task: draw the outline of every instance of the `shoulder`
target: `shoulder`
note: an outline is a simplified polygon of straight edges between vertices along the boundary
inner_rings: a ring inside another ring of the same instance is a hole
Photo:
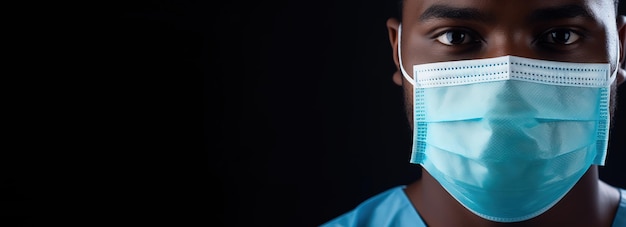
[[[322,225],[323,227],[340,226],[401,226],[400,223],[414,223],[423,223],[417,212],[413,207],[403,190],[406,186],[396,186],[380,193],[366,200],[350,211]]]

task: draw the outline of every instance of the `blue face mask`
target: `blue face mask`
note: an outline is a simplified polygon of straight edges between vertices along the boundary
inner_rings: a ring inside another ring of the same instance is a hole
[[[498,222],[516,222],[530,219],[543,213],[555,205],[576,183],[592,164],[604,165],[608,143],[610,86],[617,70],[610,74],[610,64],[574,63],[549,61],[510,56],[485,59],[432,63],[413,66],[413,79],[404,71],[399,44],[398,50],[402,72],[406,79],[414,85],[414,135],[411,162],[419,164],[442,185],[445,190],[461,204],[475,214],[485,219]],[[400,44],[401,27],[398,35]]]

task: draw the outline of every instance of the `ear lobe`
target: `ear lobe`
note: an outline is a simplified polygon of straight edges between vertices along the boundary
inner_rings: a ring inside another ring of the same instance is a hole
[[[402,74],[400,70],[396,70],[393,75],[393,82],[397,85],[401,86],[403,83],[403,78]]]
[[[393,82],[398,85],[401,86],[403,81],[402,75],[400,69],[398,53],[398,31],[400,22],[395,18],[389,18],[386,23],[387,27],[390,44],[391,44],[393,59],[396,66],[396,70],[393,75]]]

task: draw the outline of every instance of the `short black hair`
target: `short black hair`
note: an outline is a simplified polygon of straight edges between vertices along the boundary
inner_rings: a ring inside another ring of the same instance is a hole
[[[395,15],[399,21],[402,21],[402,17],[403,5],[404,0],[398,0],[397,3],[398,8],[397,13],[397,15]],[[616,11],[617,12],[615,13],[619,15],[621,13],[619,9],[619,0],[614,0],[614,6]]]

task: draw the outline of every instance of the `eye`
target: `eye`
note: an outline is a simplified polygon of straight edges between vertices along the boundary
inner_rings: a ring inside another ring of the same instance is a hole
[[[436,38],[437,41],[443,44],[448,45],[459,45],[471,43],[480,41],[474,35],[467,31],[461,30],[449,30],[439,34]]]
[[[569,45],[579,40],[581,37],[579,34],[569,29],[557,29],[549,31],[543,35],[542,40],[543,42],[551,44]]]

